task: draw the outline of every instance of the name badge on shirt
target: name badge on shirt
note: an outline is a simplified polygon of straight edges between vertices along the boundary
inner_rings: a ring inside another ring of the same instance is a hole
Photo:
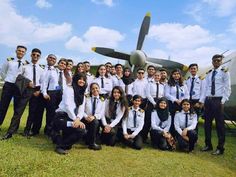
[[[62,87],[60,86],[56,86],[56,90],[62,90]]]

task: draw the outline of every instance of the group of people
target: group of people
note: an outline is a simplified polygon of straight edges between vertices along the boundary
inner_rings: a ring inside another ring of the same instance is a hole
[[[0,106],[0,127],[5,118],[10,102],[13,97],[14,105],[14,111],[8,131],[1,139],[5,140],[11,138],[17,132],[23,112],[29,103],[28,115],[23,135],[27,137],[35,136],[39,134],[42,123],[44,109],[46,109],[46,124],[44,128],[44,134],[49,137],[56,146],[55,151],[60,154],[66,154],[79,139],[83,140],[89,149],[98,150],[102,148],[101,143],[112,147],[118,142],[122,142],[128,146],[140,150],[144,143],[148,143],[149,133],[152,146],[162,150],[173,150],[177,148],[189,152],[193,151],[198,138],[198,130],[197,126],[199,117],[203,114],[205,121],[204,125],[205,133],[205,146],[201,151],[209,151],[213,150],[211,139],[212,122],[215,117],[218,140],[218,145],[212,155],[219,155],[224,153],[225,134],[223,110],[224,104],[229,98],[231,92],[229,72],[221,66],[223,57],[217,54],[212,57],[213,69],[208,71],[205,78],[198,76],[198,65],[194,63],[189,65],[190,76],[184,81],[181,70],[175,69],[169,73],[166,69],[148,65],[147,70],[141,67],[137,71],[137,76],[134,75],[129,67],[123,67],[120,63],[113,66],[110,62],[99,65],[95,75],[90,73],[90,61],[79,62],[73,72],[73,60],[61,58],[57,63],[57,56],[51,53],[47,57],[47,66],[40,65],[39,60],[42,52],[36,48],[32,49],[30,63],[24,59],[27,50],[26,46],[16,46],[16,58],[7,58],[5,62],[0,69],[0,73],[5,82],[2,91]]]

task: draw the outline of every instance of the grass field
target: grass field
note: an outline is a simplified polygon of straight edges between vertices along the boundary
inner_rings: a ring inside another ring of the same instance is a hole
[[[213,156],[209,153],[203,153],[198,150],[204,145],[204,138],[202,126],[200,124],[200,134],[198,144],[195,153],[190,154],[179,152],[165,152],[153,149],[150,145],[146,145],[141,151],[134,150],[123,146],[119,144],[115,147],[111,147],[103,146],[102,151],[96,151],[88,150],[85,145],[78,144],[74,146],[68,155],[63,156],[59,155],[54,152],[54,147],[50,141],[42,135],[28,139],[18,134],[11,139],[6,141],[0,141],[0,177],[11,176],[9,177],[33,176],[37,177],[46,176],[69,176],[73,177],[78,176],[86,176],[90,177],[95,176],[145,176],[149,177],[153,176],[180,177],[188,177],[203,176],[216,177],[220,176],[225,177],[236,177],[236,136],[234,136],[227,134],[226,144],[225,146],[226,150],[224,155],[220,156]],[[9,111],[6,119],[1,129],[0,133],[1,137],[6,131],[8,127],[12,113],[12,111]],[[25,112],[20,126],[19,133],[21,133],[24,127],[27,113]],[[213,144],[216,145],[216,135],[214,130],[213,137]]]

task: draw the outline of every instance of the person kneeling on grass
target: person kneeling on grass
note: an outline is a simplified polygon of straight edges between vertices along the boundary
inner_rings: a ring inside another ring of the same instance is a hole
[[[62,100],[56,112],[53,122],[53,134],[52,139],[55,144],[56,144],[56,148],[55,151],[59,154],[67,154],[66,150],[67,150],[71,149],[73,144],[77,142],[80,138],[85,135],[86,131],[85,128],[85,124],[79,120],[83,117],[84,111],[84,93],[86,89],[87,86],[86,81],[86,76],[83,74],[79,73],[79,74],[73,76],[72,85],[72,86],[67,85],[63,91]],[[62,134],[60,134],[60,131],[62,131]]]
[[[145,112],[139,106],[141,105],[142,101],[142,97],[138,95],[134,95],[133,98],[133,106],[129,108],[129,112],[127,117],[123,119],[122,124],[124,139],[124,143],[130,146],[135,149],[140,150],[142,147],[142,138],[140,134],[144,124],[144,118]]]
[[[182,150],[186,150],[188,147],[188,152],[192,152],[194,150],[194,146],[198,138],[197,131],[196,133],[197,118],[197,114],[193,112],[190,103],[191,102],[187,99],[183,99],[181,103],[182,111],[177,113],[176,114],[174,118],[174,123],[175,129],[177,132],[176,137],[178,142],[179,148]]]
[[[151,134],[151,140],[154,148],[158,148],[162,150],[174,150],[175,148],[175,143],[174,139],[170,133],[169,134],[169,130],[171,125],[171,116],[169,112],[168,105],[168,100],[165,98],[163,97],[158,100],[156,108],[154,110],[151,115],[151,131],[150,136]]]

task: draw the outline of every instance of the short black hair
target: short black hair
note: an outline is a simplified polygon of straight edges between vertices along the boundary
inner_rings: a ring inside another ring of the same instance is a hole
[[[160,68],[159,71],[163,71],[167,72],[169,71],[165,68]]]
[[[156,69],[157,68],[153,65],[149,65],[147,68],[147,70],[150,68],[154,68],[155,71]]]
[[[220,54],[215,54],[212,58],[212,60],[219,58],[221,58],[221,61],[224,57],[224,56]]]
[[[116,67],[121,66],[123,69],[123,65],[118,63],[118,64],[115,65],[115,68],[118,68]]]
[[[144,68],[138,68],[137,72],[142,70],[143,71],[145,72]]]
[[[67,59],[67,63],[70,62],[74,63],[72,59]]]
[[[17,49],[20,48],[24,48],[27,52],[27,47],[23,46],[24,45],[19,45],[15,48]]]
[[[189,69],[194,66],[196,66],[198,69],[198,64],[197,63],[193,63],[189,65]]]
[[[58,64],[63,61],[66,63],[66,66],[68,62],[67,59],[63,58],[62,58],[58,61]]]
[[[41,50],[37,48],[33,48],[35,49],[32,49],[31,53],[38,52],[36,53],[40,53],[41,56]]]
[[[139,99],[141,99],[142,102],[142,97],[139,95],[134,95],[132,99],[133,101]]]
[[[112,63],[111,62],[107,62],[106,64],[105,62],[105,65],[109,64],[112,65]]]
[[[83,64],[87,64],[86,63],[90,64],[90,62],[88,61],[84,61]]]

